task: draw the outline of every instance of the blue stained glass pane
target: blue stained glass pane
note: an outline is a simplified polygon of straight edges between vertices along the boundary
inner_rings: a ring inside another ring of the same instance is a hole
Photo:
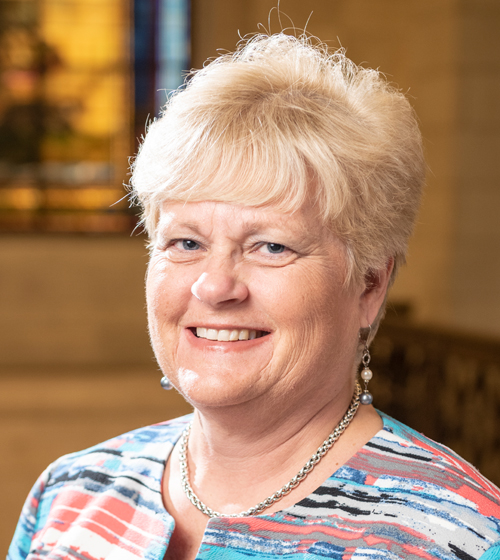
[[[165,92],[178,88],[183,82],[185,73],[189,68],[190,51],[189,20],[190,13],[188,0],[159,0],[158,13],[159,28],[158,47],[158,63],[157,84],[159,91],[157,97],[157,108],[165,102]]]
[[[136,0],[134,3],[134,65],[135,87],[135,99],[136,109],[141,110],[148,107],[151,99],[154,99],[155,77],[156,70],[155,59],[155,5],[154,1],[148,0]]]

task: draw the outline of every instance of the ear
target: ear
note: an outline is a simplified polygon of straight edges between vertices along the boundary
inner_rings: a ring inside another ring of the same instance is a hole
[[[391,256],[386,263],[386,267],[381,269],[368,271],[364,279],[365,288],[360,297],[360,314],[361,322],[360,327],[365,328],[373,324],[381,308],[384,304],[394,265],[394,260]]]

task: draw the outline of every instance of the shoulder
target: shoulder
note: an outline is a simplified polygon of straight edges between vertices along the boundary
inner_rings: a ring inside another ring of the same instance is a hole
[[[397,525],[403,525],[419,532],[435,542],[441,542],[460,557],[461,553],[476,558],[479,551],[485,551],[495,543],[500,542],[500,490],[469,463],[453,451],[382,413],[383,428],[347,466],[338,473],[341,477],[350,478],[361,484],[379,505],[379,509],[397,516]]]
[[[88,552],[87,558],[100,557],[97,552],[114,546],[119,554],[128,538],[135,539],[137,556],[141,558],[145,550],[158,546],[157,540],[168,532],[169,517],[164,508],[161,495],[161,483],[166,461],[174,445],[192,416],[188,416],[142,428],[118,436],[84,450],[61,457],[48,467],[34,486],[24,506],[8,558],[24,558],[29,550],[36,550],[41,556],[50,550],[63,549],[71,534],[71,543]]]
[[[380,413],[384,424],[383,429],[367,444],[366,449],[372,453],[372,459],[387,457],[385,477],[389,478],[417,480],[474,502],[480,510],[485,507],[487,511],[495,511],[500,515],[500,490],[491,482],[482,476],[478,470],[452,450],[443,445],[438,443],[387,415]]]
[[[315,523],[319,517],[326,527],[345,527],[345,535],[339,537],[338,543],[349,542],[349,535],[356,531],[361,543],[359,549],[375,544],[385,550],[395,550],[402,546],[402,557],[412,557],[413,551],[425,551],[429,558],[450,558],[477,559],[491,549],[484,559],[493,560],[500,551],[496,546],[500,541],[500,490],[457,454],[382,413],[384,426],[367,444],[310,496],[289,510],[291,514],[302,519],[302,523]]]
[[[171,447],[175,444],[181,433],[193,415],[188,415],[176,419],[136,429],[120,435],[86,449],[63,456],[54,462],[49,468],[52,483],[54,483],[54,477],[73,477],[89,466],[97,467],[110,474],[125,468],[132,468],[142,460],[154,463],[164,463]]]
[[[61,490],[79,491],[91,496],[105,492],[112,488],[121,500],[136,504],[139,494],[143,494],[148,490],[156,490],[161,481],[166,461],[177,440],[192,416],[190,415],[176,419],[140,428],[118,436],[84,450],[63,456],[50,465],[45,476],[46,481],[43,496],[45,502],[51,502],[54,498],[61,499]]]

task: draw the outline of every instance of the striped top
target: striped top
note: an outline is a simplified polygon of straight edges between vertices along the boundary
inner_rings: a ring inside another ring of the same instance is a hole
[[[500,559],[500,490],[481,476],[474,468],[454,453],[385,415],[381,414],[385,426],[367,444],[306,499],[280,512],[244,518],[216,518],[209,521],[196,559],[336,560],[394,560],[403,558],[481,560]],[[175,523],[162,504],[161,481],[166,459],[191,416],[179,419],[135,430],[84,451],[61,457],[43,473],[27,499],[7,559],[92,560],[163,560]]]

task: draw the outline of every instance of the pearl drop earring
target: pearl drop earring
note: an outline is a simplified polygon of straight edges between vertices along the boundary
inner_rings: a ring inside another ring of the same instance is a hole
[[[364,388],[360,396],[360,403],[364,405],[370,405],[373,401],[373,396],[368,390],[368,382],[373,378],[373,373],[369,367],[369,365],[371,358],[368,346],[368,341],[371,330],[371,325],[366,329],[360,329],[360,338],[364,344],[362,360],[363,368],[359,375],[364,383]]]

